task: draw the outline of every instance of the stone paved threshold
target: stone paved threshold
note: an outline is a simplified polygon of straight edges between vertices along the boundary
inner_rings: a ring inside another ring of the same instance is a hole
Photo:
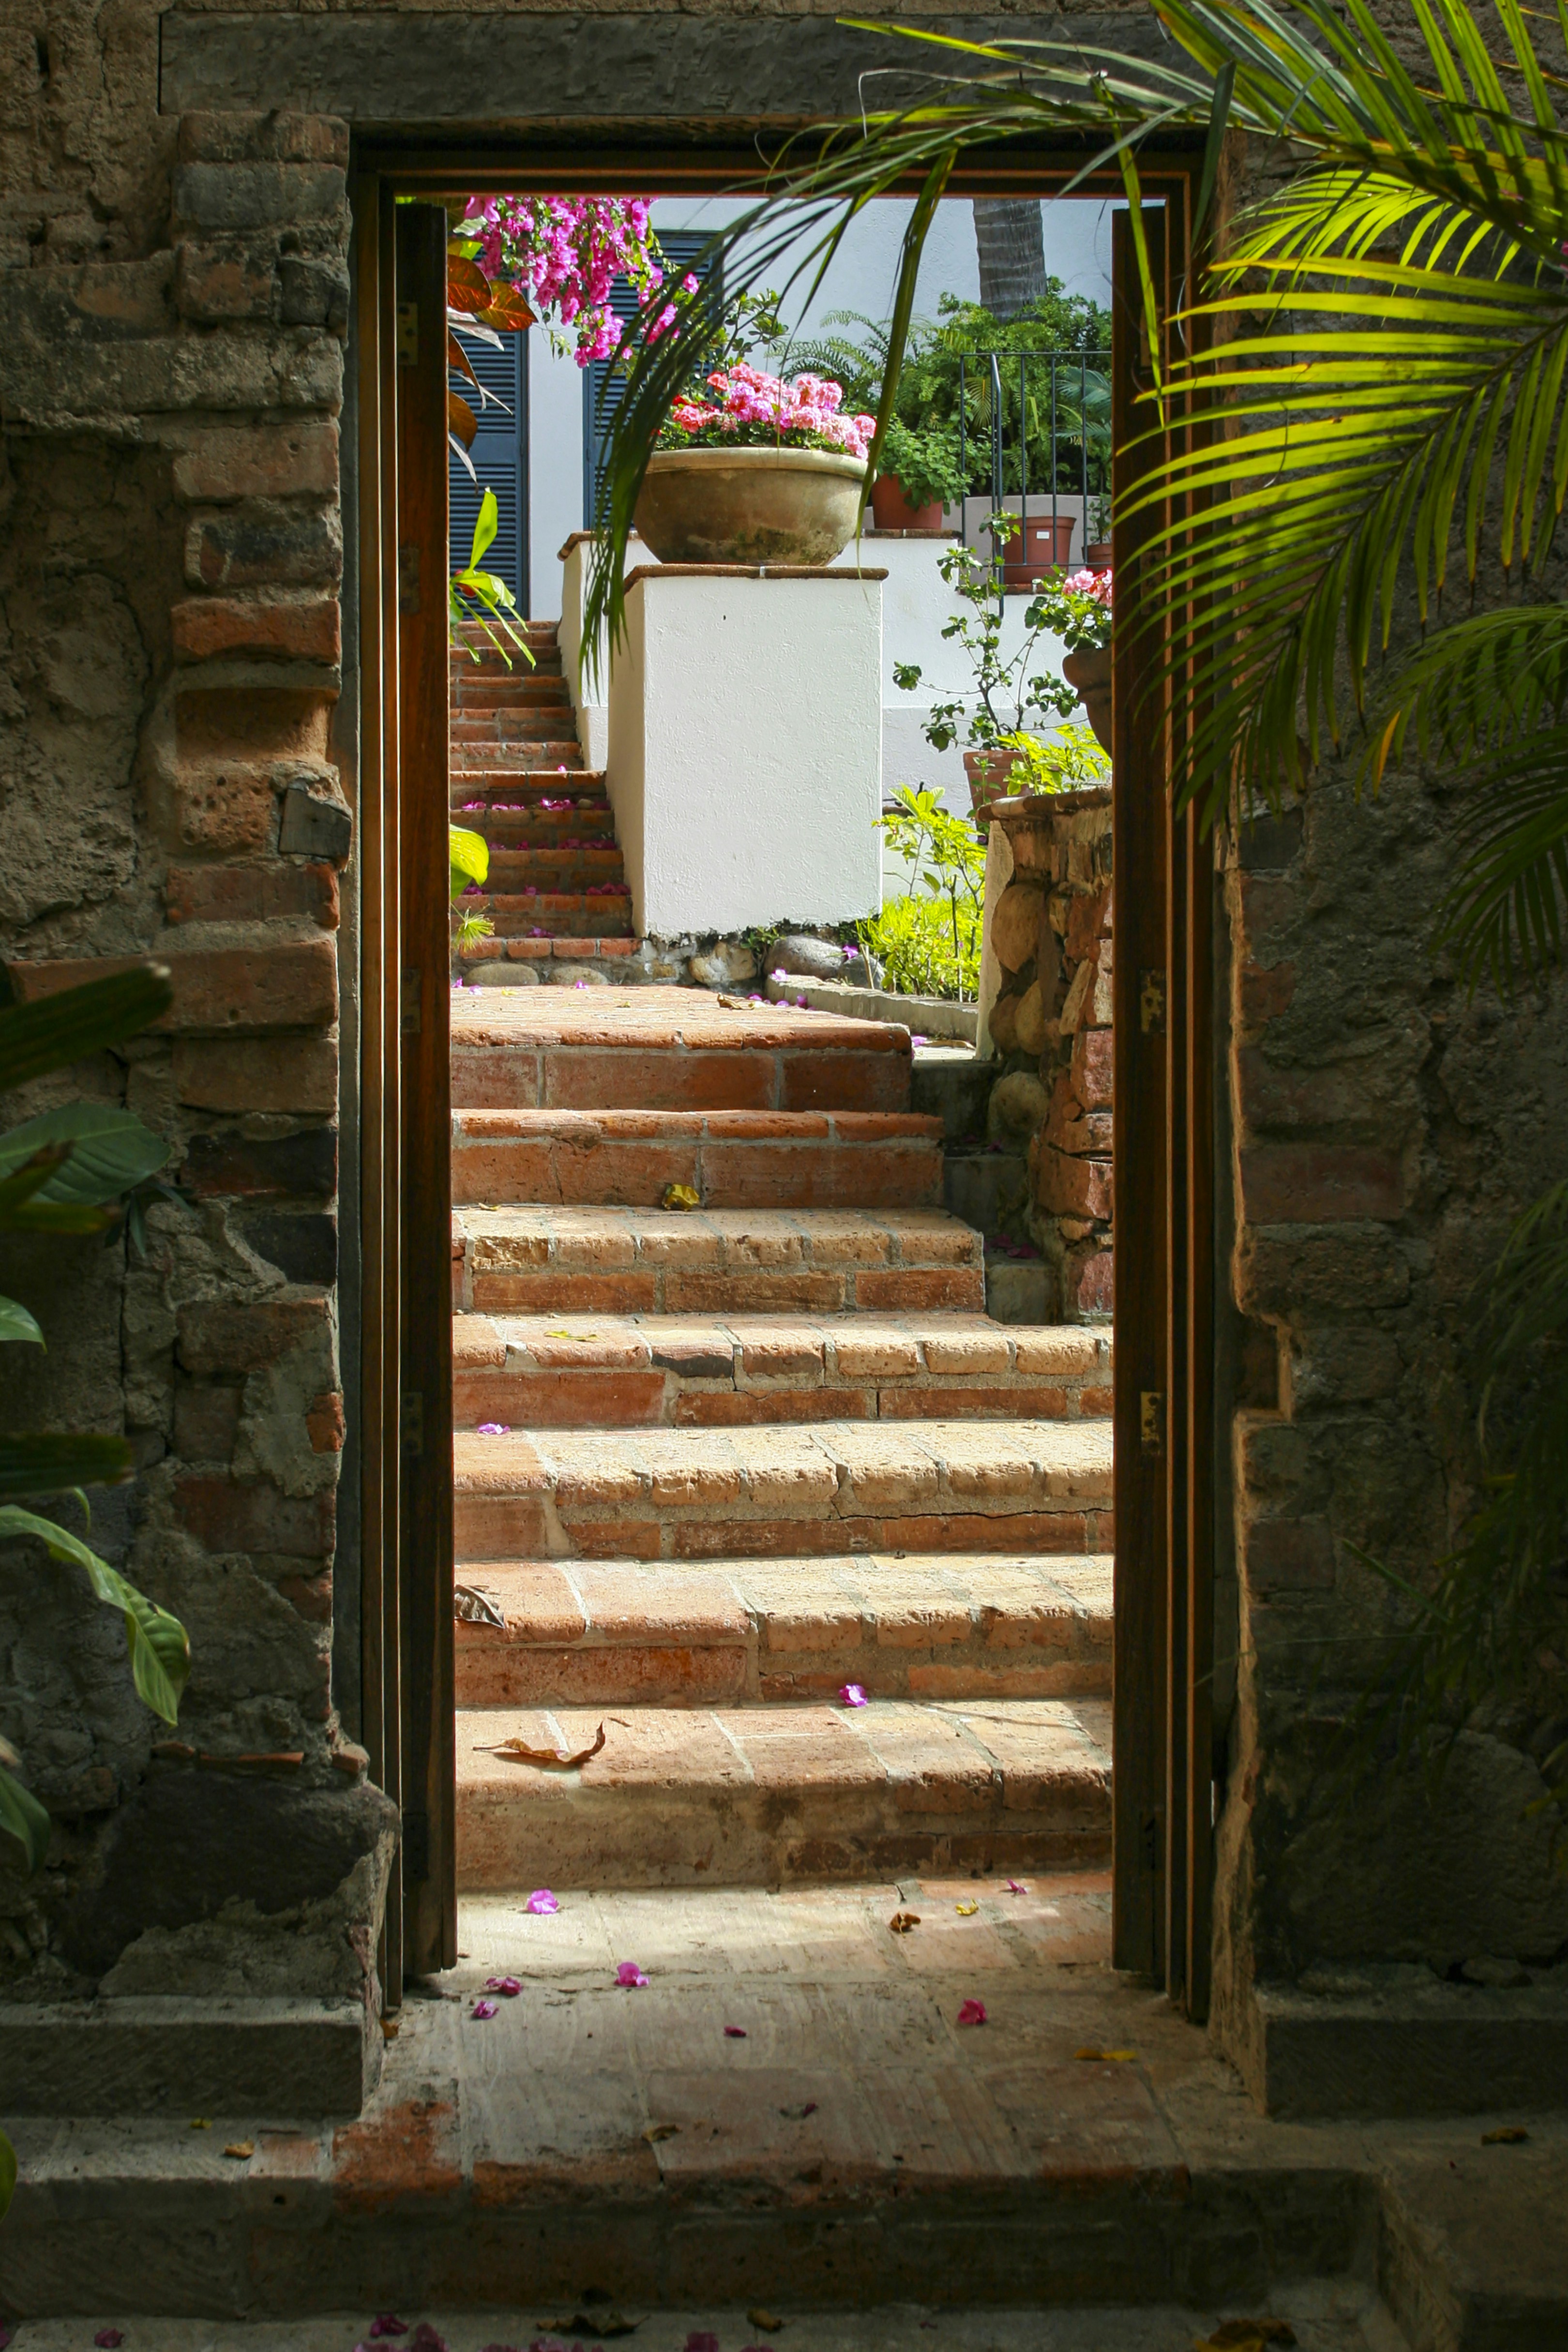
[[[1261,2118],[1200,2031],[1108,1969],[1109,1879],[1013,1874],[1027,1893],[970,1876],[806,1889],[559,1894],[556,1916],[527,1916],[521,1894],[461,1904],[458,1968],[412,1990],[366,2114],[345,2126],[214,2107],[210,2132],[183,2118],[16,2125],[22,2180],[0,2242],[0,2306],[30,2314],[15,2352],[77,2352],[103,2324],[125,2329],[127,2352],[349,2352],[375,2311],[438,2320],[454,2352],[531,2342],[543,2322],[609,2303],[639,2318],[632,2352],[679,2352],[704,2312],[726,2352],[756,2343],[887,2351],[1180,2352],[1222,2318],[1279,2312],[1310,2352],[1357,2352],[1353,2339],[1307,2332],[1332,2313],[1370,2314],[1378,2255],[1408,2315],[1430,2305],[1423,2352],[1559,2352],[1568,2294],[1563,2229],[1568,2117],[1518,2110],[1407,2125],[1282,2125]],[[523,1990],[483,2021],[470,2013],[490,1974],[516,1976]],[[137,2314],[211,2314],[226,2326],[174,2336]],[[46,2313],[95,2314],[92,2330],[39,2333]],[[261,2313],[284,2332],[249,2341],[226,2320]],[[1524,2122],[1527,2145],[1482,2147],[1489,2126]],[[771,2337],[738,2315],[761,2306],[788,2323]],[[353,2315],[343,2333],[310,2334],[323,2310]],[[650,1979],[629,1992],[614,1984],[626,1958]],[[1396,2229],[1410,2241],[1409,2274],[1388,2260]],[[984,2000],[985,2025],[958,2027],[961,2003]],[[922,1926],[894,1937],[886,1922],[909,1907]],[[1368,2336],[1368,2352],[1398,2352],[1387,2333]]]
[[[457,1724],[457,1868],[459,1891],[498,1890],[555,1881],[606,1886],[774,1885],[795,1881],[854,1880],[933,1870],[1060,1869],[1099,1864],[1110,1857],[1110,1706],[1090,1700],[872,1701],[860,1708],[805,1703],[679,1711],[630,1707],[605,1718],[605,1748],[574,1771],[541,1770],[491,1751],[507,1739],[576,1753],[597,1737],[596,1710],[566,1707],[459,1709]]]
[[[668,1559],[877,1552],[1008,1550],[1086,1553],[1110,1551],[1112,1444],[1110,1423],[930,1422],[905,1423],[837,1423],[710,1430],[618,1429],[492,1435],[456,1433],[456,1557],[467,1562],[563,1557]]]
[[[983,1237],[943,1209],[683,1211],[518,1205],[494,1209],[465,1207],[453,1219],[454,1305],[490,1312],[700,1313],[983,1310],[985,1303]]]
[[[911,1063],[908,1032],[875,1023],[814,1020],[795,1011],[782,1019],[765,1008],[739,1009],[688,990],[645,985],[582,1004],[531,994],[454,998],[452,1009],[452,1101],[456,1108],[613,1108],[631,1103],[645,1110],[826,1110],[903,1112],[907,1108]]]
[[[803,1560],[736,1559],[700,1568],[631,1561],[460,1564],[458,1580],[481,1594],[505,1623],[462,1620],[457,1625],[457,1703],[463,1707],[714,1704],[830,1697],[851,1681],[879,1699],[1043,1698],[1110,1696],[1113,1562],[1106,1557],[1037,1559],[986,1555],[887,1555]]]
[[[942,1128],[939,1120],[890,1112],[455,1110],[452,1118],[452,1187],[455,1204],[507,1202],[656,1205],[672,1184],[694,1189],[704,1205],[721,1208],[936,1206],[941,1198]]]
[[[1215,2302],[1205,2319],[1176,2305],[1128,2308],[991,2310],[910,2304],[811,2314],[810,2352],[904,2352],[931,2344],[942,2352],[1172,2352],[1231,2313]],[[286,2321],[197,2321],[163,2316],[142,2325],[153,2334],[127,2336],[128,2352],[153,2339],[162,2352],[342,2352],[364,2336],[373,2315],[368,2305],[331,2315]],[[1352,2279],[1297,2283],[1272,2299],[1271,2310],[1292,2326],[1300,2352],[1405,2352],[1405,2345],[1370,2288]],[[714,2338],[722,2352],[769,2341],[741,2305],[660,2312],[643,2320],[632,2338],[640,2352],[681,2352],[693,2333]],[[410,2306],[410,2326],[427,2318],[451,2352],[489,2352],[498,2345],[517,2352],[540,2336],[540,2316],[531,2305],[473,2313],[451,2307],[428,2312]],[[13,2337],[13,2352],[79,2352],[104,2323],[104,2314],[78,2318],[24,2321]]]
[[[457,1315],[453,1323],[454,1420],[460,1429],[499,1421],[530,1429],[579,1425],[731,1425],[751,1422],[950,1418],[1076,1420],[1111,1412],[1110,1337],[1085,1327],[1007,1328],[980,1316],[903,1316],[863,1312],[852,1317],[593,1317]]]

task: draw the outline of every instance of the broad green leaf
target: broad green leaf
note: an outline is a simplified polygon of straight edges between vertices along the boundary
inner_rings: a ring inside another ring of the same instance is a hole
[[[473,530],[469,565],[469,571],[477,570],[499,530],[499,509],[497,498],[493,488],[486,487]]]
[[[123,1612],[135,1687],[146,1704],[171,1725],[177,1720],[179,1699],[191,1668],[188,1637],[178,1621],[149,1600],[79,1539],[55,1523],[11,1505],[0,1507],[0,1537],[32,1536],[43,1541],[54,1558],[82,1567],[98,1598]]]
[[[0,1828],[19,1842],[26,1857],[29,1876],[40,1868],[46,1857],[50,1832],[50,1821],[47,1811],[32,1794],[9,1770],[0,1764]],[[0,2212],[5,2209],[0,2199]]]
[[[8,1091],[33,1078],[67,1066],[90,1054],[139,1034],[167,1011],[174,996],[166,967],[150,965],[141,970],[110,975],[31,1003],[0,1011],[0,1094]]]
[[[12,1497],[68,1492],[81,1486],[121,1482],[132,1475],[133,1464],[131,1447],[125,1439],[110,1435],[46,1433],[0,1433],[0,1496]]]
[[[470,830],[451,825],[449,829],[449,862],[455,876],[459,875],[467,881],[482,882],[488,878],[489,860],[489,845],[483,836]]]
[[[26,1341],[41,1346],[45,1344],[41,1329],[33,1315],[17,1301],[0,1295],[0,1340]]]
[[[166,1163],[171,1148],[132,1113],[115,1105],[79,1101],[63,1105],[27,1121],[0,1138],[0,1178],[20,1170],[31,1157],[47,1146],[67,1143],[70,1148],[68,1158],[47,1178],[37,1192],[39,1200],[96,1206],[119,1198]]]
[[[16,2179],[16,2160],[14,2147],[4,2132],[0,2130],[0,2218],[4,2218],[14,2195]]]

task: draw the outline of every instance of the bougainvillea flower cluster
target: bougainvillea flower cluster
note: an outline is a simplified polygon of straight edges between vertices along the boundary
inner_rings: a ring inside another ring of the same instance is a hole
[[[573,329],[579,368],[613,355],[621,341],[624,325],[610,307],[611,286],[619,276],[631,280],[646,315],[665,284],[658,241],[650,226],[650,206],[646,198],[525,196],[502,195],[473,200],[456,234],[473,247],[473,257],[489,278],[517,286],[541,318]],[[674,319],[674,306],[666,304],[647,331],[663,331]]]
[[[772,446],[780,444],[835,450],[863,460],[875,433],[874,416],[842,413],[842,386],[808,372],[788,383],[742,362],[729,370],[715,370],[706,380],[710,401],[690,394],[676,400],[659,442],[662,446]]]

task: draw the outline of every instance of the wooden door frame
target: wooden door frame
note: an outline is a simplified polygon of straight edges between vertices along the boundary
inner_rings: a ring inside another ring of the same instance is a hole
[[[428,636],[436,597],[416,615],[398,612],[396,551],[411,512],[432,538],[438,495],[445,565],[445,435],[399,436],[399,393],[431,417],[445,402],[444,340],[420,338],[416,365],[396,366],[400,209],[405,217],[457,192],[718,194],[756,175],[756,150],[714,140],[710,128],[651,121],[597,148],[547,124],[502,138],[404,135],[357,140],[350,178],[355,247],[363,1016],[362,1031],[363,1727],[373,1778],[428,1824],[428,1855],[406,1855],[388,1905],[384,1977],[389,2008],[400,2001],[402,1975],[449,1965],[455,1954],[452,1748],[450,1332],[444,1152],[417,1148],[447,1134],[447,908],[427,884],[432,803],[406,781],[447,739],[444,580],[438,713]],[[1213,1556],[1217,1521],[1215,1370],[1215,874],[1212,844],[1168,802],[1169,724],[1147,698],[1162,649],[1150,641],[1121,650],[1116,667],[1114,1097],[1115,1368],[1114,1964],[1165,1989],[1196,2020],[1208,2011],[1213,1889]],[[1144,204],[1155,211],[1166,317],[1188,281],[1201,144],[1178,143],[1145,159]],[[950,184],[953,195],[1053,194],[1082,171],[1079,152],[1020,145],[970,158]],[[1113,421],[1120,442],[1148,375],[1142,309],[1131,299],[1125,228],[1116,231]],[[1129,578],[1159,518],[1116,514],[1115,569]],[[429,1657],[412,1726],[405,1676],[413,1627]],[[402,1036],[404,971],[417,971],[418,1049]],[[405,1475],[402,1446],[424,1414],[418,1477]],[[418,1236],[442,1275],[421,1280],[409,1248]],[[1108,174],[1076,192],[1120,198],[1121,181]],[[1167,421],[1168,446],[1184,428],[1179,409]]]

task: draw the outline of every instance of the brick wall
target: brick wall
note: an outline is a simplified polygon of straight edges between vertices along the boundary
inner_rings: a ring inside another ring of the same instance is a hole
[[[0,936],[10,991],[25,1001],[148,954],[168,962],[175,1001],[156,1032],[5,1105],[5,1120],[79,1091],[125,1102],[171,1143],[174,1201],[151,1210],[147,1247],[6,1248],[5,1284],[41,1315],[50,1349],[0,1356],[6,1423],[123,1429],[136,1450],[135,1485],[93,1499],[97,1541],[188,1625],[195,1663],[177,1733],[168,1736],[131,1694],[119,1625],[68,1577],[12,1547],[0,1563],[0,1714],[59,1826],[47,1873],[26,1884],[0,1866],[0,1967],[16,1990],[104,1981],[115,1990],[373,1992],[373,1948],[392,1843],[392,1816],[338,1720],[331,1679],[336,1493],[344,1437],[337,1286],[340,894],[353,824],[333,746],[342,668],[339,421],[347,315],[346,128],[339,121],[278,116],[189,119],[153,141],[165,173],[83,259],[80,235],[58,250],[54,215],[0,278],[0,385],[6,422],[5,867]],[[238,1810],[247,1817],[246,1915],[226,1854]]]

